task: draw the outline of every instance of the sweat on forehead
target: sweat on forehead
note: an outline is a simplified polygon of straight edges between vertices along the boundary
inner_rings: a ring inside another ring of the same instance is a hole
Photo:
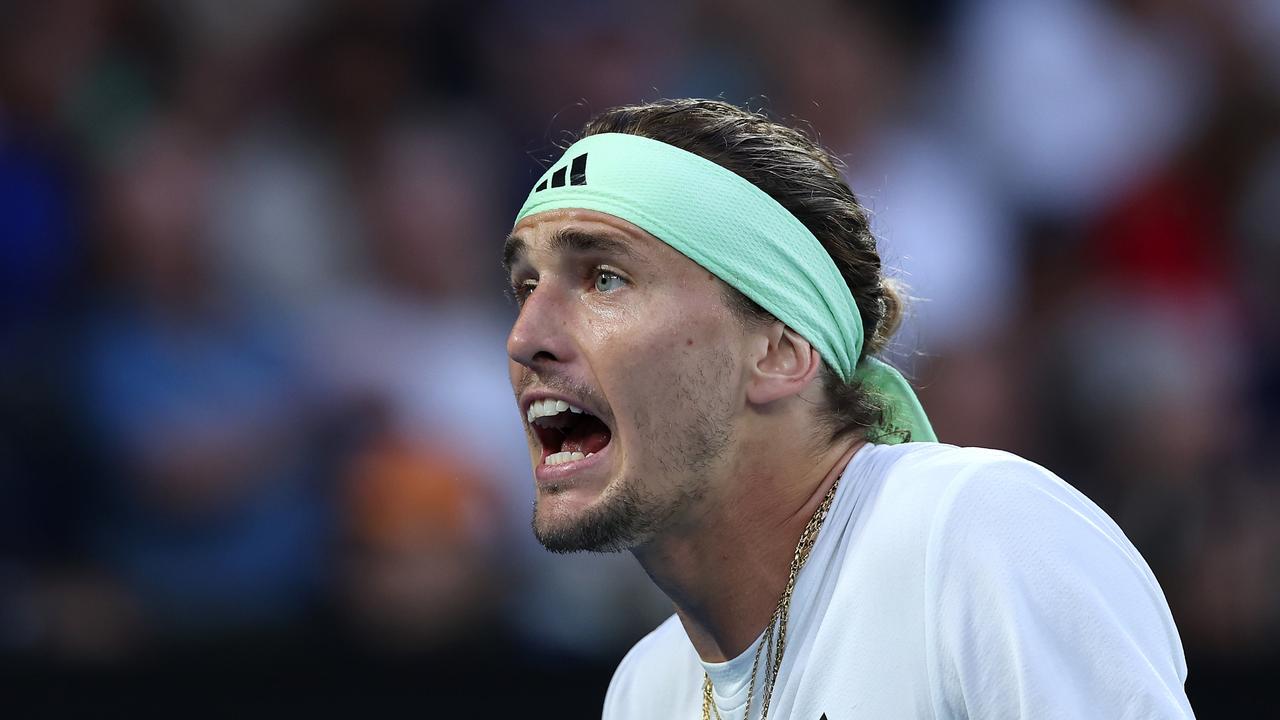
[[[548,249],[554,252],[593,253],[608,254],[617,257],[634,258],[637,254],[630,243],[603,232],[586,230],[574,227],[561,227],[551,235]],[[522,259],[528,249],[526,241],[516,233],[512,233],[505,241],[503,253],[503,265],[507,272]]]

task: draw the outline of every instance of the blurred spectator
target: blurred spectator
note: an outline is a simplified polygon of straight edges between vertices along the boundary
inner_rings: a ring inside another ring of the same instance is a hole
[[[1205,94],[1204,70],[1181,38],[1156,24],[1142,25],[1137,19],[1098,0],[1044,0],[1029,3],[1016,0],[976,0],[957,26],[956,40],[957,63],[947,98],[984,156],[988,158],[1010,197],[1033,210],[1051,213],[1089,213],[1167,156],[1197,119]]]
[[[149,628],[162,634],[252,629],[299,618],[317,601],[326,561],[325,481],[316,468],[326,455],[315,451],[323,421],[286,330],[272,326],[267,317],[221,292],[210,272],[203,229],[210,150],[180,127],[161,125],[140,137],[137,149],[103,180],[103,268],[108,281],[91,314],[82,352],[85,411],[96,442],[112,468],[98,525],[97,553],[104,565],[118,575],[145,611]]]
[[[431,447],[420,439],[410,441],[389,428],[371,434],[344,477],[341,506],[347,518],[345,552],[340,565],[340,595],[361,633],[379,647],[417,650],[465,640],[495,622],[502,589],[494,569],[501,562],[491,539],[499,530],[495,498],[484,495],[489,478],[477,477],[468,456],[443,443]]]

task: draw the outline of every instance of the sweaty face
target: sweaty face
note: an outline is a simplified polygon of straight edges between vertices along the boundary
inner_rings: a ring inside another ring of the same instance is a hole
[[[505,249],[511,283],[520,311],[507,341],[511,380],[527,431],[536,486],[533,530],[550,551],[613,551],[637,547],[696,512],[711,477],[724,467],[734,420],[745,398],[739,361],[745,346],[743,330],[726,304],[719,281],[689,259],[632,224],[606,214],[583,210],[556,210],[529,216],[517,225]]]

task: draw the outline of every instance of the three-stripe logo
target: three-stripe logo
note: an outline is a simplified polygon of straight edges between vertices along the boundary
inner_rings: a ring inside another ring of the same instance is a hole
[[[584,153],[573,158],[567,166],[562,166],[553,171],[549,180],[545,179],[536,186],[535,192],[540,192],[550,188],[562,187],[566,185],[566,171],[569,185],[587,185],[586,173],[588,153]]]

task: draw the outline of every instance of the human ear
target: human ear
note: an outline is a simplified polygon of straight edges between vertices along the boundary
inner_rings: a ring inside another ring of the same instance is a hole
[[[800,394],[816,376],[819,370],[821,359],[817,351],[808,341],[793,330],[780,323],[772,323],[764,333],[764,352],[757,357],[749,370],[747,397],[751,403],[763,404]]]

